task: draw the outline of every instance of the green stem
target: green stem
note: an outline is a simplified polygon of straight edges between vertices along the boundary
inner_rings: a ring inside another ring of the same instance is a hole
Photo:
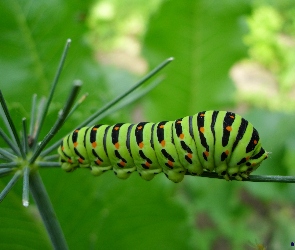
[[[3,95],[0,89],[0,101],[3,111],[8,122],[9,128],[11,131],[13,137],[19,149],[23,159],[27,158],[26,157],[26,156],[21,145],[19,137],[13,122],[12,120],[9,112]]]
[[[22,135],[23,133],[23,149],[26,155],[28,152],[28,148],[29,148],[28,144],[28,140],[27,127],[26,118],[23,118],[22,121],[23,129],[22,133],[23,131]]]
[[[23,193],[22,200],[23,206],[27,207],[28,205],[29,207],[29,181],[30,169],[27,165],[24,169],[23,174]]]
[[[0,178],[9,174],[12,173],[13,170],[10,168],[2,168],[4,169],[0,169]]]
[[[41,178],[38,172],[30,174],[30,190],[34,200],[37,206],[49,236],[54,249],[61,249],[63,250],[68,249],[67,243],[60,225],[48,195],[44,186]]]
[[[166,66],[174,59],[172,57],[167,59],[155,68],[144,77],[136,84],[129,89],[121,95],[116,98],[110,102],[108,103],[93,114],[83,122],[79,125],[76,127],[81,127],[89,125],[95,118],[103,113],[111,107],[123,99],[139,87],[149,79]]]
[[[42,141],[41,143],[33,154],[31,158],[30,160],[29,158],[29,164],[31,164],[35,161],[42,151],[47,144],[58,131],[60,129],[67,117],[73,104],[75,99],[77,96],[82,84],[81,81],[76,80],[74,83],[72,90],[68,98],[64,107],[60,113],[56,122],[48,133]]]
[[[127,104],[123,104],[122,106],[115,108],[111,110],[112,107],[117,103],[123,99],[136,89],[141,86],[150,78],[158,72],[173,60],[173,58],[168,58],[137,83],[125,92],[119,96],[115,99],[111,101],[97,111],[82,123],[81,124],[76,126],[77,127],[90,126],[110,113],[111,113],[120,108],[121,108]],[[158,78],[149,86],[144,89],[139,93],[132,98],[131,102],[135,100],[149,91],[161,82],[161,78]],[[40,156],[45,156],[49,154],[54,150],[59,147],[60,143],[61,145],[62,138],[43,151],[41,152]]]
[[[17,158],[18,157],[13,154],[9,152],[8,151],[1,148],[0,149],[0,155],[2,155],[5,159],[13,161],[17,159]]]
[[[248,175],[250,176],[246,179],[241,180],[243,181],[252,182],[270,182],[289,183],[295,183],[295,176],[285,176],[267,175]],[[210,172],[204,172],[198,177],[205,177],[219,179],[224,179],[224,177],[217,174],[218,173]],[[233,178],[232,181],[236,181],[237,180]],[[186,175],[191,175],[188,173],[186,173]]]
[[[14,161],[13,162],[5,163],[0,163],[0,169],[3,168],[10,168],[10,169],[15,167],[19,165],[20,164]]]
[[[11,140],[10,139],[0,127],[0,137],[4,138],[3,139],[10,148],[14,151],[16,155],[21,156],[21,154],[16,144]]]
[[[34,94],[32,99],[32,103],[31,110],[30,120],[29,135],[32,136],[33,136],[34,124],[35,124],[36,106],[37,95],[35,94]]]
[[[58,167],[60,168],[61,166],[59,162],[36,162],[39,167],[44,168],[51,168]]]
[[[87,97],[88,95],[88,93],[85,93],[73,106],[67,117],[67,119],[75,112],[84,101]]]
[[[45,105],[45,107],[42,113],[42,115],[39,122],[39,125],[36,132],[35,138],[35,143],[37,143],[39,135],[48,112],[49,107],[52,100],[53,95],[55,91],[56,86],[58,82],[61,72],[63,68],[64,64],[71,41],[72,40],[68,39],[65,46],[60,62],[55,76],[53,82],[51,86],[51,89]]]
[[[154,88],[162,82],[163,77],[159,77],[149,85],[139,90],[131,96],[128,99],[127,97],[122,100],[119,105],[117,105],[113,107],[111,107],[103,113],[95,118],[92,122],[87,125],[90,126],[91,126],[110,114],[112,114],[130,104],[131,103],[132,103],[144,96]]]
[[[0,204],[9,192],[19,179],[22,175],[22,173],[20,170],[16,172],[9,182],[5,187],[0,194]]]

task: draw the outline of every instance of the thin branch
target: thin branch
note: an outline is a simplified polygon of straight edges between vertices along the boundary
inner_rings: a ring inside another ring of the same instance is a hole
[[[131,98],[125,98],[120,104],[113,107],[107,110],[96,118],[90,123],[89,122],[88,126],[91,126],[97,123],[97,122],[110,114],[112,114],[118,110],[119,110],[133,102],[139,99],[144,96],[158,85],[162,82],[163,76],[157,78],[157,79],[147,86],[145,88],[141,89],[132,95]]]
[[[258,182],[272,182],[289,183],[295,183],[295,176],[278,176],[266,175],[262,176],[258,175],[250,175],[248,179],[244,179],[243,181]]]
[[[18,166],[19,164],[17,162],[13,161],[14,162],[4,163],[0,163],[0,168],[9,168],[10,169]]]
[[[252,182],[270,182],[289,183],[295,183],[295,176],[285,176],[267,175],[248,175],[250,176],[246,179],[241,180],[243,181]],[[218,173],[210,172],[204,172],[198,177],[205,177],[219,179],[224,179],[224,177],[217,174]],[[232,181],[237,181],[237,180],[233,178]],[[187,173],[186,175],[191,175]]]
[[[21,156],[21,154],[18,147],[17,146],[5,133],[0,127],[0,135],[9,147],[14,151],[16,155]]]
[[[40,126],[40,121],[42,117],[42,115],[45,109],[46,100],[45,96],[44,98],[43,96],[39,102],[36,116],[36,120],[33,127],[33,131],[30,135],[32,139],[31,149],[35,150],[38,144],[38,141],[36,135]]]
[[[76,127],[81,127],[86,126],[92,123],[93,120],[97,121],[99,117],[100,120],[108,114],[108,110],[117,103],[139,87],[144,83],[150,78],[162,69],[167,65],[174,59],[172,58],[168,58],[154,69],[147,75],[143,78],[135,85],[122,94],[112,101],[108,103],[103,107],[96,112],[85,121]],[[53,144],[42,152],[39,156],[45,156],[49,154],[54,150],[56,150],[59,146],[62,140],[63,139],[60,139]],[[158,84],[159,84],[159,80],[157,80],[150,86],[150,90],[148,86],[146,90],[148,92]],[[138,94],[135,99],[140,97],[142,95]],[[143,90],[144,94],[145,90]],[[122,108],[122,106],[119,107]]]
[[[0,169],[0,177],[3,177],[11,173],[12,173],[13,170],[10,168],[2,168],[4,169]]]
[[[28,140],[27,127],[26,118],[23,118],[22,121],[23,128],[22,132],[23,136],[23,149],[26,155],[28,152]]]
[[[75,81],[74,85],[66,103],[64,107],[60,113],[58,119],[49,132],[45,137],[39,146],[36,150],[33,155],[29,161],[29,164],[32,164],[37,158],[40,154],[41,152],[47,144],[58,131],[63,124],[68,115],[77,95],[79,90],[80,90],[82,84],[81,81]]]
[[[49,106],[52,100],[53,95],[63,67],[68,50],[72,40],[68,39],[65,46],[60,62],[56,73],[55,77],[51,86],[51,88],[46,104],[39,121],[39,125],[36,132],[34,139],[37,141],[38,141],[39,135],[48,112]]]
[[[9,152],[8,151],[1,148],[0,149],[0,154],[5,158],[8,160],[12,160],[13,161],[17,159],[17,156]]]
[[[60,139],[57,141],[49,147],[41,152],[40,155],[42,157],[47,155],[51,153],[52,151],[57,149],[61,144],[62,139]]]
[[[76,109],[77,111],[77,107],[78,109],[79,107],[84,101],[87,97],[88,95],[88,93],[85,93],[74,105],[68,115],[67,119],[73,114]]]
[[[46,162],[54,160],[52,161],[54,161],[58,159],[59,157],[59,155],[57,154],[53,154],[55,155],[51,155],[43,157],[42,161],[43,160],[46,161]]]
[[[2,118],[3,122],[4,122],[7,129],[13,142],[16,146],[17,148],[17,144],[16,142],[11,128],[8,121],[3,109],[4,108],[0,108],[0,115]]]
[[[96,112],[83,122],[79,125],[76,127],[81,127],[86,126],[94,120],[95,118],[103,113],[111,107],[113,106],[128,95],[139,87],[163,68],[169,64],[173,59],[174,58],[168,58],[154,69],[150,72],[144,77],[135,85],[121,95],[116,98],[112,101],[108,103]]]
[[[38,172],[30,174],[30,190],[34,200],[37,206],[47,231],[52,243],[53,247],[57,250],[64,250],[68,249],[68,247],[62,230],[56,215],[53,208],[49,197],[47,193],[41,178]]]
[[[29,166],[27,166],[24,168],[23,181],[23,191],[22,200],[23,206],[27,207],[28,205],[29,207],[29,180],[30,170]]]
[[[9,113],[4,97],[1,90],[0,91],[0,102],[2,106],[5,116],[8,122],[10,128],[12,132],[13,137],[15,140],[19,148],[23,159],[26,157],[24,152],[21,146],[20,140],[13,122]]]
[[[34,94],[32,99],[32,103],[31,110],[30,120],[29,135],[32,136],[34,132],[34,127],[36,115],[36,108],[37,94]]]
[[[51,168],[60,167],[60,163],[58,162],[39,162],[38,160],[37,164],[39,167],[44,168]]]
[[[62,139],[61,139],[57,141],[49,147],[41,152],[40,155],[41,157],[45,156],[49,154],[54,150],[59,147],[60,143],[61,143]],[[86,98],[88,95],[88,93],[87,93],[83,95],[73,107],[67,117],[67,119],[71,116],[74,111],[79,107]]]
[[[91,123],[95,123],[97,121],[102,119],[108,115],[113,113],[120,109],[121,109],[131,103],[143,96],[154,88],[162,81],[162,77],[158,77],[154,82],[138,92],[137,94],[133,95],[131,99],[122,102],[121,105],[116,106],[107,110],[100,115],[95,118]],[[61,139],[57,141],[49,147],[41,152],[40,156],[45,156],[49,154],[54,150],[55,150],[60,146],[62,139]],[[68,118],[70,115],[69,113]]]
[[[20,171],[17,171],[9,182],[5,187],[0,194],[0,204],[6,196],[15,184],[19,179],[21,177],[22,171],[18,170]]]

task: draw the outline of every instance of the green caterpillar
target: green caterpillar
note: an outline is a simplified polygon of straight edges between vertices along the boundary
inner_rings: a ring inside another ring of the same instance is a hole
[[[205,171],[214,171],[228,180],[232,178],[239,180],[248,177],[250,173],[257,169],[263,160],[267,158],[268,153],[262,148],[258,133],[251,123],[235,113],[224,111],[206,111],[172,121],[163,121],[158,123],[142,122],[137,124],[119,123],[112,126],[108,125],[97,125],[90,127],[84,127],[77,129],[63,139],[58,151],[62,168],[69,173],[79,167],[84,168],[90,168],[93,175],[100,175],[104,172],[112,169],[117,176],[122,179],[128,178],[131,173],[137,170],[140,176],[146,180],[150,180],[157,174],[163,171],[167,177],[174,182],[180,182],[186,173],[193,175],[200,175]]]

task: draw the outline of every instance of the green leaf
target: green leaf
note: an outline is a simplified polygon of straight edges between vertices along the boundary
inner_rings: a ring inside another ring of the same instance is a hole
[[[233,85],[229,78],[229,71],[232,65],[246,54],[245,46],[242,43],[242,36],[244,29],[243,16],[249,13],[250,6],[247,1],[234,1],[228,0],[220,2],[212,1],[199,0],[197,1],[165,1],[158,13],[152,19],[145,39],[144,54],[148,59],[152,67],[158,61],[163,58],[171,56],[175,57],[175,61],[166,71],[166,76],[165,83],[163,84],[153,92],[152,98],[145,108],[147,115],[155,120],[166,119],[173,119],[187,115],[192,115],[200,111],[212,109],[219,109],[233,104],[233,99],[235,92]]]
[[[1,78],[0,87],[3,92],[10,107],[14,107],[17,109],[12,114],[17,122],[24,116],[28,116],[31,103],[32,94],[37,93],[39,98],[48,95],[50,85],[54,78],[65,42],[68,38],[72,38],[72,44],[62,72],[53,102],[64,102],[70,87],[75,79],[81,79],[84,83],[83,92],[89,92],[94,86],[101,90],[105,89],[106,82],[102,79],[104,74],[100,69],[97,63],[94,62],[92,52],[86,43],[85,36],[86,26],[84,17],[90,5],[90,1],[78,2],[80,1],[37,1],[20,1],[15,0],[0,3],[0,12],[2,17],[0,23],[1,30],[0,35],[1,42],[0,47],[0,58]],[[96,99],[97,105],[100,105],[98,94],[89,96],[89,100]],[[62,107],[57,103],[56,109]],[[48,129],[52,123],[47,123]]]
[[[17,186],[14,188],[14,192],[10,192],[4,201],[0,204],[0,234],[1,238],[0,247],[2,249],[51,249],[49,240],[44,227],[42,223],[41,219],[36,208],[33,204],[27,208],[23,207],[21,201],[21,193],[20,186],[21,182],[19,182]],[[0,185],[0,190],[4,189],[4,184],[8,178],[5,178],[3,183],[3,179],[1,180]]]
[[[187,213],[169,190],[175,185],[168,180],[162,175],[160,175],[150,182],[143,181],[136,172],[127,181],[120,180],[110,171],[104,174],[100,177],[93,177],[88,170],[80,169],[70,174],[64,173],[57,170],[46,174],[45,186],[47,186],[49,194],[56,209],[58,217],[64,230],[70,249],[74,248],[79,249],[87,248],[102,249],[134,249],[137,245],[142,249],[158,248],[165,249],[180,249],[186,245],[190,233],[187,221]],[[166,187],[162,185],[166,183]]]
[[[3,91],[17,125],[23,115],[28,116],[32,94],[37,93],[39,97],[47,94],[54,76],[66,39],[71,37],[72,43],[59,84],[42,131],[41,138],[50,128],[54,122],[61,105],[69,91],[69,87],[75,78],[79,78],[85,83],[82,92],[90,92],[86,105],[81,105],[81,109],[73,115],[72,119],[65,124],[65,134],[94,110],[99,108],[102,102],[106,102],[134,83],[136,79],[128,73],[109,67],[101,67],[94,62],[92,53],[85,41],[85,26],[83,14],[87,13],[89,2],[73,1],[14,1],[0,3],[0,13],[2,17],[0,23],[1,31],[0,38],[4,41],[0,45],[0,66],[2,74],[0,87]],[[40,173],[44,182],[69,245],[70,249],[82,249],[89,248],[109,249],[113,248],[128,249],[142,244],[144,249],[160,246],[164,249],[176,247],[180,249],[188,244],[189,231],[186,212],[179,202],[172,200],[173,195],[170,191],[173,186],[163,175],[153,182],[145,182],[135,173],[127,182],[119,180],[110,172],[99,178],[95,178],[87,171],[80,170],[70,174],[66,174],[60,169],[41,169]],[[0,206],[1,221],[0,226],[1,238],[0,249],[31,249],[50,248],[50,244],[37,212],[27,215],[29,210],[22,207],[21,202],[21,182],[19,182],[8,195]],[[2,189],[9,180],[9,176],[0,180]],[[31,198],[29,209],[34,208],[34,203]],[[124,112],[120,111],[120,122]],[[59,138],[63,131],[55,137]],[[0,142],[2,148],[4,142]]]

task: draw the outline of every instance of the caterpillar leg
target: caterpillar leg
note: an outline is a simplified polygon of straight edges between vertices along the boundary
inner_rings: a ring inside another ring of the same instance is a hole
[[[103,174],[105,172],[112,169],[112,166],[103,167],[99,166],[100,167],[96,166],[92,166],[90,167],[91,169],[91,173],[95,176],[99,176]]]

